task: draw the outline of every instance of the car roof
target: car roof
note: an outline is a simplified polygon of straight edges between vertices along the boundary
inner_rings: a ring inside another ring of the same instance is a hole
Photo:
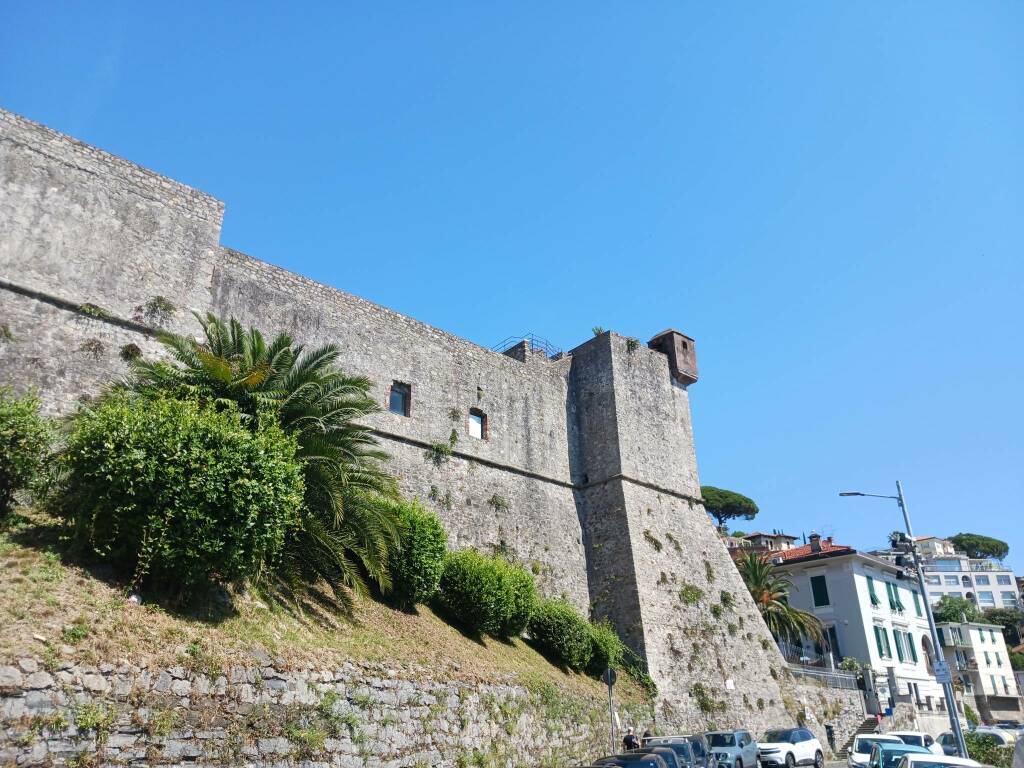
[[[902,730],[897,731],[889,731],[884,735],[894,735],[898,736],[902,735],[925,736],[930,735],[922,731]]]
[[[881,734],[865,733],[867,734],[857,734],[854,739],[872,739],[881,741],[885,741],[903,743],[897,735],[891,733]]]
[[[938,755],[933,753],[923,754],[915,754],[910,755],[910,761],[914,763],[929,763],[936,762],[946,764],[969,766],[977,766],[981,764],[977,761],[972,759],[955,756]]]
[[[914,745],[909,745],[901,742],[899,743],[892,743],[878,742],[877,745],[881,751],[892,752],[925,753],[930,753],[926,748]]]

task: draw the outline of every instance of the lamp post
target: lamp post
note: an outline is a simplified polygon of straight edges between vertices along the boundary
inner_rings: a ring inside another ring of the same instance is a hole
[[[896,499],[903,515],[907,533],[909,550],[912,555],[917,577],[919,588],[930,630],[930,634],[937,662],[945,665],[946,661],[942,657],[942,648],[928,595],[923,571],[914,536],[901,482],[896,481],[897,495],[895,496],[857,492],[842,492],[838,495],[845,497],[856,496]],[[963,734],[957,709],[952,681],[947,670],[942,685],[951,728],[956,740],[959,753],[962,757],[969,757]]]

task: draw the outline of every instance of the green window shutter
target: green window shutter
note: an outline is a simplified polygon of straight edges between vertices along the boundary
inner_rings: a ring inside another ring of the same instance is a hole
[[[876,626],[875,625],[874,630],[877,650],[880,657],[885,658],[885,652],[884,648],[881,634],[880,627]]]
[[[914,601],[915,613],[917,617],[922,617],[923,615],[921,606],[920,597],[916,590],[912,591],[913,601]]]
[[[898,611],[898,602],[895,594],[895,590],[893,584],[889,582],[885,582],[889,606],[891,611],[895,612]]]
[[[888,630],[883,627],[882,632],[884,643],[886,650],[886,657],[892,659],[892,649]]]
[[[876,608],[879,604],[879,600],[875,588],[875,584],[873,578],[867,575],[867,582],[871,605]]]
[[[902,662],[905,660],[903,643],[902,638],[902,633],[898,630],[894,630],[893,633],[897,656],[899,661]]]
[[[912,634],[908,633],[906,636],[908,644],[908,648],[912,659],[915,664],[918,663],[919,659],[916,649],[916,645]]]
[[[900,591],[898,586],[894,584],[893,587],[893,595],[897,611],[901,613],[905,611],[905,608],[901,601],[899,593]]]
[[[944,646],[947,645],[945,638],[944,628],[938,628],[938,633],[940,645]]]
[[[828,606],[830,603],[826,580],[822,574],[817,576],[812,576],[810,580],[812,589],[813,599],[815,607]]]

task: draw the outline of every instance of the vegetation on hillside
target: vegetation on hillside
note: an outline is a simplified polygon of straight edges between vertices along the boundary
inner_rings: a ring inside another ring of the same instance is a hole
[[[705,509],[716,521],[720,530],[726,531],[729,521],[738,518],[753,520],[760,510],[752,499],[739,493],[710,486],[701,486],[701,492]]]
[[[823,638],[822,623],[813,614],[790,605],[788,597],[792,585],[789,579],[777,572],[767,558],[755,553],[747,553],[736,563],[740,574],[771,633],[778,639],[790,642],[798,642],[802,636],[818,641]]]
[[[40,470],[49,451],[53,432],[39,414],[39,400],[33,395],[17,397],[7,388],[0,388],[0,520],[13,504],[15,493],[26,488]]]

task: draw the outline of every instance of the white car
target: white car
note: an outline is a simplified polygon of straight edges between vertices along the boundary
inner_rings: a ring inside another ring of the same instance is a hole
[[[856,735],[848,753],[848,768],[861,768],[867,765],[870,756],[872,744],[882,742],[903,743],[899,737],[889,734],[877,734],[868,733],[866,734]]]
[[[760,764],[765,768],[775,766],[793,768],[797,765],[812,765],[816,768],[824,768],[824,751],[820,743],[809,730],[802,728],[788,728],[768,730],[758,741],[758,756]]]
[[[1001,745],[1012,746],[1016,743],[1018,735],[1017,731],[994,726],[986,726],[982,725],[973,729],[973,733],[986,734],[993,736]]]
[[[974,760],[957,756],[925,754],[907,754],[902,757],[896,768],[981,768],[982,764]]]
[[[930,735],[923,732],[907,731],[891,731],[886,735],[895,736],[908,745],[927,748],[932,754],[939,755],[943,755],[944,751],[941,745]]]

